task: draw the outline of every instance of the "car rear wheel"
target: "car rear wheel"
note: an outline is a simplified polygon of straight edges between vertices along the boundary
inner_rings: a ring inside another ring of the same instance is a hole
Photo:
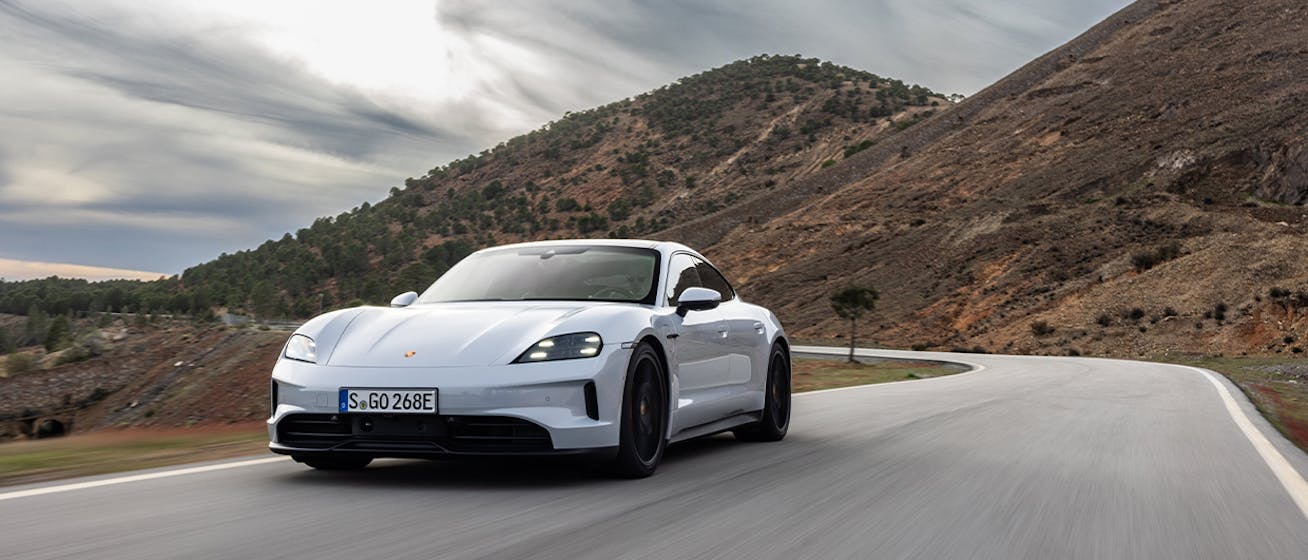
[[[292,458],[314,469],[323,470],[356,470],[365,468],[372,460],[372,457],[336,456],[297,456]]]
[[[732,431],[737,438],[746,441],[778,441],[784,438],[788,430],[790,415],[791,393],[791,373],[789,356],[784,347],[776,343],[773,347],[769,362],[765,401],[762,416],[759,422]]]
[[[622,408],[618,454],[612,465],[613,474],[628,478],[641,478],[650,476],[656,470],[668,443],[666,439],[668,403],[664,382],[665,374],[657,353],[649,343],[641,343],[634,351],[627,371]]]

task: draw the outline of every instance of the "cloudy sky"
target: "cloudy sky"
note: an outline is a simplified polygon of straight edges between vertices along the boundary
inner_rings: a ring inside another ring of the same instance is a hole
[[[686,75],[761,53],[811,55],[950,93],[972,94],[1027,61],[1075,36],[1128,2],[1124,0],[861,0],[845,2],[653,2],[610,0],[548,3],[532,1],[330,0],[116,1],[84,2],[0,0],[0,245],[0,277],[10,279],[59,274],[95,278],[170,275],[226,252],[245,249],[366,201],[375,202],[406,179],[575,111],[647,91]]]

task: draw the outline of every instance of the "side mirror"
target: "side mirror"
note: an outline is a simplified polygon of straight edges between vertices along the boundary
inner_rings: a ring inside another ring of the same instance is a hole
[[[400,308],[409,306],[417,299],[418,295],[415,291],[409,291],[396,296],[390,301],[390,307]]]
[[[688,311],[699,311],[710,310],[716,308],[722,300],[722,296],[720,292],[711,289],[700,287],[692,287],[684,290],[678,299],[677,304],[677,313],[684,317]]]

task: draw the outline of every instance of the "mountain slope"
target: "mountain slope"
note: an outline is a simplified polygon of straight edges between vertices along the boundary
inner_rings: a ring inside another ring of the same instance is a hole
[[[1301,71],[1308,62],[1308,9],[1301,2],[1194,0],[1186,2],[1140,2],[959,106],[922,124],[919,130],[941,130],[924,145],[882,158],[857,178],[749,224],[723,219],[735,228],[706,248],[755,294],[787,294],[769,300],[798,332],[832,336],[842,330],[825,303],[826,294],[847,282],[862,282],[882,290],[878,338],[891,344],[939,347],[976,346],[1002,351],[1131,354],[1292,350],[1305,327],[1296,310],[1308,303],[1304,208],[1308,196],[1307,81]],[[694,236],[676,228],[662,236]],[[943,126],[962,117],[964,126]]]
[[[181,279],[187,291],[213,293],[205,299],[233,308],[247,308],[262,316],[311,315],[321,300],[329,307],[357,298],[382,303],[397,291],[420,290],[472,248],[513,241],[557,237],[640,236],[716,211],[746,197],[813,174],[912,125],[952,104],[925,88],[810,59],[787,56],[760,56],[692,76],[650,93],[566,117],[479,154],[432,170],[375,206],[364,205],[340,216],[322,219],[290,236],[186,270]]]

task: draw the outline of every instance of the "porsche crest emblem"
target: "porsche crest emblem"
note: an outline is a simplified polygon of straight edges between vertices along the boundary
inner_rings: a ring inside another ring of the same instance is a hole
[[[406,352],[405,351],[404,357],[406,358],[410,358],[416,355],[416,351],[411,350]]]

